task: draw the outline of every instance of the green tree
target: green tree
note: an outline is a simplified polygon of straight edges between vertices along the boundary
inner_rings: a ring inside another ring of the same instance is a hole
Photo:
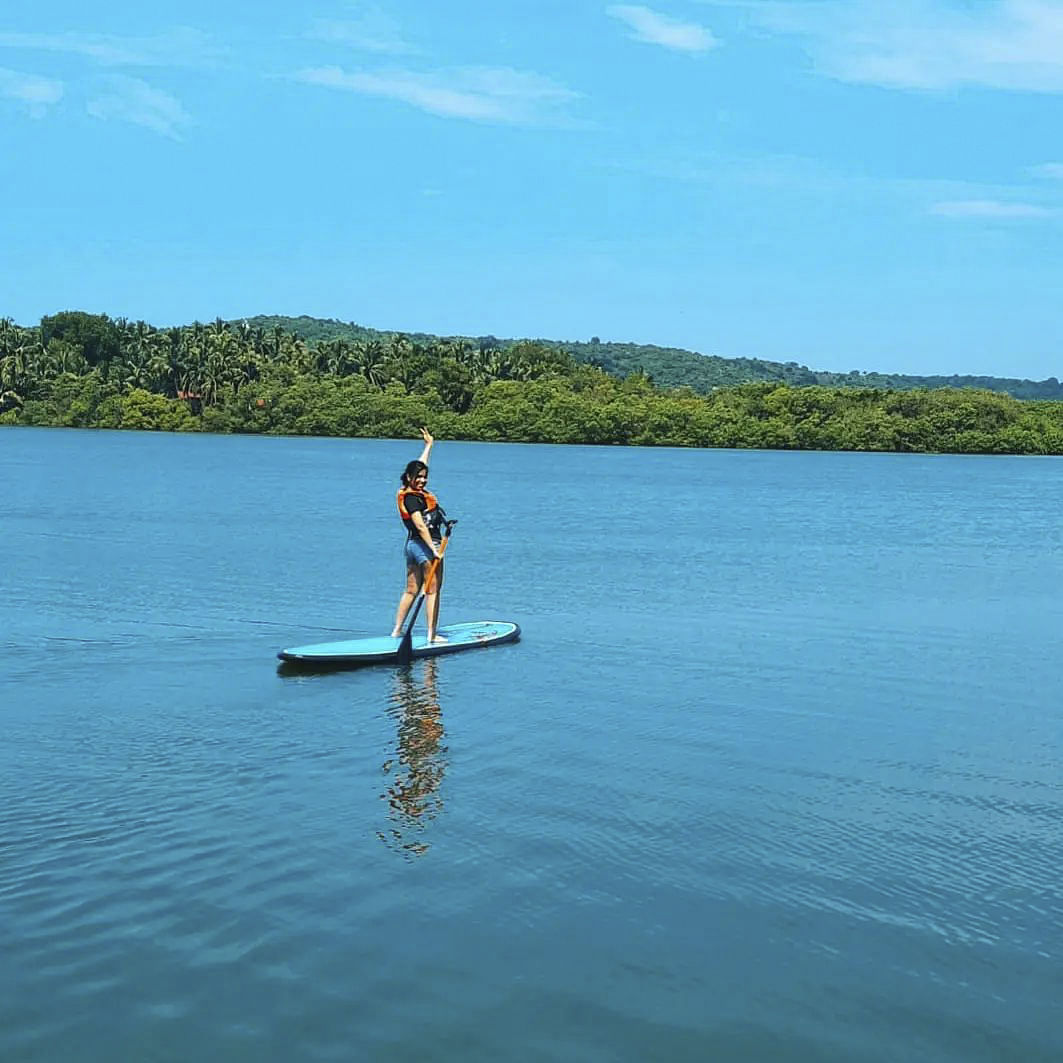
[[[118,327],[107,315],[95,315],[80,311],[66,311],[43,317],[40,324],[41,338],[45,347],[53,339],[63,340],[80,352],[90,366],[116,359],[121,354],[121,333]]]

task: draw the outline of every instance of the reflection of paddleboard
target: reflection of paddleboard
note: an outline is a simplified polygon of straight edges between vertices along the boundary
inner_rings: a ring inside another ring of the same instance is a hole
[[[367,664],[396,663],[401,638],[374,637],[302,646],[282,650],[277,656],[285,663],[306,668],[321,667],[354,667]],[[416,658],[436,656],[501,643],[517,641],[520,635],[519,625],[511,622],[482,621],[440,627],[438,631],[448,642],[428,644],[424,634],[414,635],[412,642],[412,656]]]

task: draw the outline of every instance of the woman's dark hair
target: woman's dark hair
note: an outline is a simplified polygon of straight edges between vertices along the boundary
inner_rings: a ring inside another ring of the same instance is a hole
[[[428,466],[423,462],[419,460],[413,460],[408,463],[400,478],[402,485],[408,487],[410,484],[419,474],[428,472]]]

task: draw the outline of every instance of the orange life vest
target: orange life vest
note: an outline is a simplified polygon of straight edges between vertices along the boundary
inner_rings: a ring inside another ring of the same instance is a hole
[[[433,539],[438,541],[442,536],[441,525],[445,515],[438,503],[436,497],[431,492],[403,486],[397,493],[397,503],[399,515],[410,537],[417,538],[419,533],[412,519],[412,511],[407,508],[406,501],[411,496],[417,496],[425,502],[424,509],[420,511]]]

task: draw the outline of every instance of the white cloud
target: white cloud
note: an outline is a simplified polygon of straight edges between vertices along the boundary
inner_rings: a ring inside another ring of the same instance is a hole
[[[1048,208],[1026,203],[1004,202],[993,200],[962,200],[938,202],[931,207],[931,213],[948,217],[1010,219],[1041,218],[1054,216],[1056,212]]]
[[[0,68],[0,98],[13,100],[25,106],[32,117],[43,117],[49,106],[56,104],[63,97],[64,87],[62,82],[5,68]]]
[[[403,39],[396,23],[385,14],[374,10],[353,20],[315,19],[308,34],[310,38],[382,54],[399,55],[412,53],[417,50]]]
[[[721,3],[743,8],[755,23],[771,31],[802,38],[817,71],[840,80],[905,89],[938,90],[969,86],[1048,93],[1063,92],[1063,4],[1058,0],[988,0],[979,4],[940,0],[766,0],[756,3]]]
[[[400,70],[384,72],[346,72],[335,65],[301,70],[294,78],[306,83],[398,100],[433,114],[479,121],[524,124],[535,124],[558,117],[559,108],[576,97],[574,93],[541,76],[503,68],[467,68],[445,72],[425,73]]]
[[[0,47],[17,48],[79,55],[106,66],[197,66],[212,63],[222,56],[226,50],[213,43],[208,36],[195,29],[184,27],[151,37],[131,37],[86,33],[22,33],[0,32]]]
[[[708,29],[697,24],[679,21],[645,7],[636,5],[613,5],[606,9],[608,14],[626,23],[633,31],[633,38],[642,42],[655,44],[675,50],[696,53],[704,52],[718,45],[718,41]]]
[[[181,140],[181,128],[190,124],[192,120],[177,99],[139,79],[122,75],[113,75],[107,79],[105,90],[91,98],[87,105],[88,113],[94,117],[106,120],[119,120],[142,126],[176,140]]]
[[[1063,208],[1053,188],[1037,187],[1041,205],[1022,198],[1034,195],[1030,181],[1015,183],[989,183],[949,179],[881,177],[833,168],[819,159],[780,155],[749,157],[711,152],[671,155],[634,150],[632,158],[616,165],[619,170],[710,188],[759,188],[820,201],[832,201],[850,208],[886,210],[898,216],[927,215],[942,217],[1007,221],[1063,219]]]
[[[1053,179],[1063,179],[1063,163],[1044,163],[1031,168],[1030,172],[1037,177]]]

